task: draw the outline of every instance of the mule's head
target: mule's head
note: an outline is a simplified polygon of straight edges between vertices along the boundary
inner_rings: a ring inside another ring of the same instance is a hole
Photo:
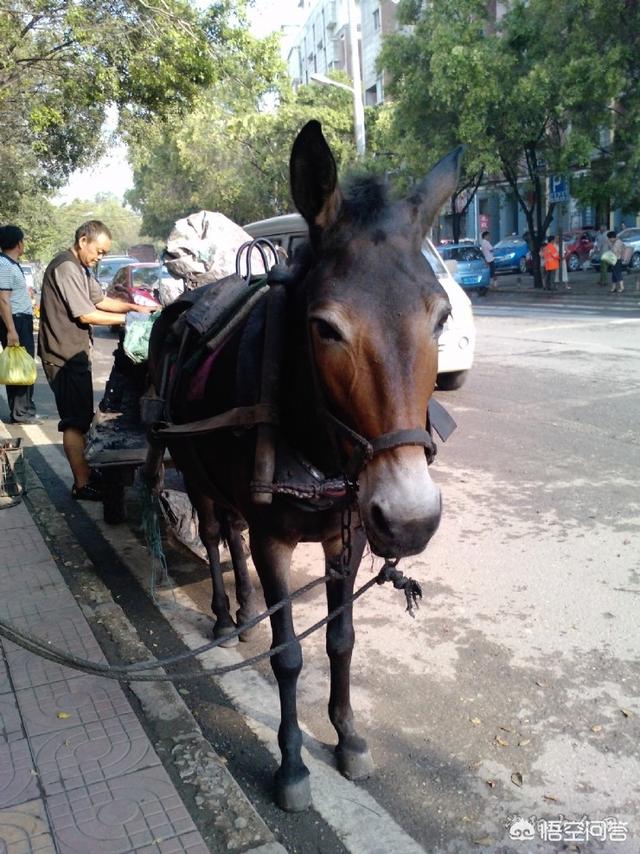
[[[461,149],[457,149],[439,162],[408,199],[388,205],[381,186],[373,180],[358,181],[350,195],[338,186],[336,164],[317,122],[309,122],[296,138],[291,155],[291,187],[295,203],[307,222],[315,261],[307,278],[307,318],[314,368],[328,411],[370,442],[385,434],[425,427],[427,407],[436,382],[439,336],[450,311],[449,301],[421,251],[422,242],[438,211],[457,185]],[[378,555],[399,557],[421,552],[439,525],[442,495],[429,474],[424,446],[404,445],[378,453],[360,472],[359,507],[371,547]],[[351,451],[349,440],[341,435],[345,453]]]

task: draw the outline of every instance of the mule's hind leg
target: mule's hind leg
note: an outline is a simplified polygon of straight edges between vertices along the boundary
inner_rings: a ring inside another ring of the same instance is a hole
[[[365,740],[357,734],[350,699],[350,668],[355,637],[352,618],[352,607],[350,606],[327,624],[326,647],[330,662],[330,684],[329,717],[338,735],[336,754],[339,769],[345,777],[354,780],[366,778],[373,771],[373,763]],[[343,604],[352,595],[358,569],[366,541],[366,537],[362,528],[356,528],[352,534],[352,549],[351,570],[347,578],[328,581],[327,586],[327,599],[329,612]],[[323,544],[327,561],[342,550],[342,541],[338,538]]]
[[[235,630],[235,625],[230,613],[229,600],[225,591],[219,553],[219,546],[221,538],[221,527],[216,516],[213,501],[207,496],[189,487],[188,481],[185,477],[188,494],[198,514],[199,530],[200,537],[207,552],[212,583],[212,611],[216,619],[213,634],[214,638],[218,639],[230,634]],[[225,647],[235,646],[238,642],[237,637],[221,644]]]
[[[308,770],[301,759],[302,734],[298,724],[296,696],[297,682],[302,666],[302,653],[300,643],[295,639],[290,602],[271,616],[272,636],[272,648],[284,643],[289,645],[271,658],[272,669],[278,683],[281,711],[281,721],[278,733],[278,738],[282,759],[281,764],[275,776],[275,795],[277,804],[284,810],[296,812],[307,808],[312,804]],[[267,605],[271,607],[289,594],[289,571],[293,546],[264,536],[259,536],[251,531],[251,551],[262,585]]]
[[[236,615],[237,624],[241,627],[260,613],[257,595],[250,578],[245,555],[245,550],[241,532],[244,523],[240,516],[216,508],[216,513],[220,522],[222,534],[228,545],[234,572],[236,588],[236,598],[239,606]],[[255,631],[257,627],[253,627],[239,634],[240,641],[247,641]]]

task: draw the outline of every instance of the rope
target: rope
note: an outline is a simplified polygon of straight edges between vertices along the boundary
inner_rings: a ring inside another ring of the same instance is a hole
[[[333,575],[327,574],[300,588],[245,624],[237,628],[230,634],[195,649],[159,660],[137,662],[126,665],[109,665],[84,659],[62,650],[41,639],[22,632],[10,623],[0,621],[0,636],[52,662],[91,674],[124,682],[143,681],[191,681],[207,676],[222,675],[252,665],[276,655],[294,642],[298,643],[342,613],[373,586],[391,580],[395,587],[403,586],[395,583],[403,574],[395,568],[396,563],[386,562],[378,574],[359,588],[348,600],[294,638],[253,657],[231,665],[220,666],[207,670],[173,674],[151,674],[139,671],[154,670],[192,658],[219,646],[259,623],[316,586],[334,579]],[[419,588],[417,582],[404,579]]]
[[[157,602],[156,591],[157,582],[165,583],[168,577],[168,568],[162,544],[162,539],[159,520],[159,497],[152,488],[150,481],[143,477],[139,487],[142,510],[142,527],[151,558],[151,565],[149,581],[149,590],[152,601]]]

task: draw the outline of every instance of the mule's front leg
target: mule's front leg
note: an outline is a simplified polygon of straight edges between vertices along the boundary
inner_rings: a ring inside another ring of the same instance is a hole
[[[373,763],[365,740],[357,734],[350,699],[350,668],[355,637],[352,618],[352,605],[327,624],[326,647],[330,662],[331,683],[329,705],[329,717],[338,734],[336,753],[339,769],[344,776],[353,780],[366,778],[373,771]],[[352,595],[358,569],[366,541],[366,537],[362,528],[356,528],[352,533],[352,556],[349,575],[343,579],[330,580],[327,584],[327,599],[329,612],[340,606]],[[330,560],[338,555],[343,547],[339,537],[323,544],[328,572]]]
[[[302,734],[298,723],[296,694],[297,682],[302,666],[302,649],[295,637],[290,602],[271,616],[272,636],[272,648],[284,643],[289,645],[271,658],[272,669],[278,684],[281,709],[281,719],[278,736],[282,759],[280,767],[275,776],[275,791],[276,801],[281,808],[288,811],[301,811],[311,806],[311,794],[308,770],[301,759]],[[251,552],[263,587],[266,603],[270,607],[289,595],[289,569],[294,546],[269,538],[256,535],[251,531]]]

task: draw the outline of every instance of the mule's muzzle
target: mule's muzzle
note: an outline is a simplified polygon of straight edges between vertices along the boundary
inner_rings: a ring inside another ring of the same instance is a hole
[[[422,552],[438,527],[441,519],[442,503],[440,490],[430,478],[423,452],[416,450],[413,454],[407,449],[402,456],[402,460],[381,459],[373,463],[362,475],[360,484],[359,507],[372,551],[380,557],[404,557]]]

